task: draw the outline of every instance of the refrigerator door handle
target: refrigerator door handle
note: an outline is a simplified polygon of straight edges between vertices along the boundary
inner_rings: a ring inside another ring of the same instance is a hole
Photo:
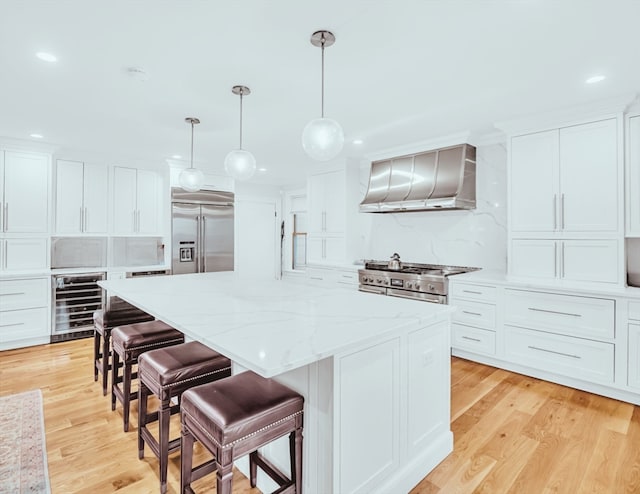
[[[196,267],[195,271],[196,273],[200,272],[200,216],[195,216],[196,226],[196,230],[195,255],[195,259]]]
[[[205,239],[206,239],[205,232],[206,234],[206,216],[203,214],[201,224],[201,245],[202,267],[202,272],[207,272],[206,261]]]

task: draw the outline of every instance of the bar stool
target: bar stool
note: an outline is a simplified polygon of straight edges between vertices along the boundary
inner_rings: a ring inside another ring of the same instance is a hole
[[[118,309],[104,311],[102,310],[97,310],[93,312],[94,330],[94,381],[98,381],[98,373],[102,373],[102,381],[103,395],[106,396],[108,389],[108,371],[112,369],[110,364],[111,356],[110,340],[112,329],[118,326],[154,320],[154,317],[135,307]]]
[[[168,455],[180,449],[180,438],[169,441],[170,415],[179,412],[179,405],[171,406],[171,399],[177,397],[179,401],[183,392],[192,387],[218,380],[231,375],[231,361],[219,353],[196,341],[186,343],[149,351],[139,356],[138,363],[139,386],[138,391],[138,455],[141,460],[144,456],[145,441],[160,460],[160,489],[162,494],[167,492],[167,479]],[[150,414],[147,410],[147,398],[151,393],[160,400],[159,410]],[[158,441],[156,440],[147,427],[148,423],[159,421]]]
[[[130,404],[131,400],[137,399],[138,393],[131,393],[131,380],[137,378],[137,373],[132,371],[133,365],[137,364],[138,357],[145,352],[154,349],[184,343],[184,334],[159,320],[151,321],[115,327],[111,333],[113,349],[112,376],[111,409],[115,410],[117,398],[123,406],[124,431],[128,432]],[[123,368],[123,376],[119,375],[120,366]],[[122,389],[118,386],[122,382]]]
[[[215,382],[194,387],[184,392],[181,402],[181,493],[193,493],[190,483],[212,471],[209,462],[192,469],[194,440],[199,440],[215,457],[213,464],[217,470],[217,494],[231,494],[233,461],[249,452],[251,488],[256,486],[257,467],[259,467],[280,486],[278,493],[301,493],[302,479],[302,438],[304,397],[272,379],[267,379],[248,371]],[[291,474],[289,479],[256,450],[261,447],[289,433]]]

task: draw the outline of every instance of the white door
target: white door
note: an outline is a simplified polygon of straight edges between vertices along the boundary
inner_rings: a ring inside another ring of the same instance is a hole
[[[236,204],[236,217],[235,221],[237,236],[235,262],[235,270],[241,274],[275,279],[279,274],[279,258],[277,254],[279,250],[279,238],[276,232],[276,202],[264,201],[238,200]]]
[[[619,270],[618,264],[618,244],[616,240],[566,240],[561,242],[561,277],[565,280],[594,282],[617,283]]]
[[[555,278],[558,274],[558,246],[556,241],[543,239],[514,239],[512,242],[510,260],[510,274],[517,276],[523,276],[541,278]]]
[[[560,221],[562,230],[569,232],[616,232],[618,228],[618,200],[619,196],[618,185],[619,178],[617,135],[617,123],[615,118],[592,123],[564,128],[560,130],[560,188],[561,192]]]
[[[135,227],[137,222],[136,215],[136,179],[137,173],[136,169],[120,167],[114,167],[113,207],[113,231],[117,234],[130,234],[136,231]]]
[[[158,177],[157,173],[147,170],[138,170],[137,177],[137,215],[136,224],[138,233],[147,234],[152,234],[157,233],[159,212],[158,203]]]
[[[79,233],[83,231],[83,176],[84,166],[82,162],[69,161],[63,160],[57,160],[56,167],[56,224],[55,228],[57,233]]]
[[[4,192],[4,231],[8,233],[48,233],[48,207],[49,157],[41,154],[5,151]]]
[[[510,192],[510,220],[511,230],[515,232],[551,232],[557,229],[558,187],[558,130],[537,133],[514,137],[511,141]]]
[[[84,207],[83,215],[84,229],[83,231],[87,233],[107,233],[108,201],[108,171],[107,166],[84,164],[84,185],[83,189]]]

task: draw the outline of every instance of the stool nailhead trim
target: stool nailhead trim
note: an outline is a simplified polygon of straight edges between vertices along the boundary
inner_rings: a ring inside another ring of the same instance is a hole
[[[151,381],[159,387],[164,390],[193,380],[201,379],[208,376],[213,375],[217,373],[224,372],[231,370],[231,366],[219,369],[203,374],[202,374],[182,380],[167,384],[168,385],[161,385],[152,377],[148,373],[144,372],[141,373],[140,377],[144,376],[145,381],[147,379]]]

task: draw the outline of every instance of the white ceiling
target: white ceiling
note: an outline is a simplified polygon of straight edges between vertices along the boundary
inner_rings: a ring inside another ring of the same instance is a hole
[[[59,147],[62,153],[123,164],[141,161],[162,163],[176,153],[189,160],[190,128],[183,120],[188,116],[199,117],[203,123],[195,128],[194,160],[207,171],[223,173],[224,155],[239,144],[239,97],[231,93],[232,85],[246,84],[253,93],[244,99],[244,148],[252,151],[264,171],[251,180],[257,183],[286,184],[301,183],[309,170],[318,165],[304,155],[299,138],[305,123],[320,114],[320,50],[309,43],[311,33],[321,28],[333,31],[337,42],[325,52],[325,115],[341,122],[347,139],[342,156],[356,156],[463,131],[490,131],[494,122],[640,91],[640,0],[425,0],[225,1],[112,0],[106,3],[83,0],[2,0],[0,11],[0,136],[29,140],[32,133],[41,133],[44,141]],[[141,67],[149,74],[146,83],[127,75],[127,67]],[[59,62],[49,64],[34,57],[39,50],[56,54]],[[603,82],[586,86],[585,79],[598,73],[608,77]],[[350,142],[355,138],[365,139],[359,147]]]

